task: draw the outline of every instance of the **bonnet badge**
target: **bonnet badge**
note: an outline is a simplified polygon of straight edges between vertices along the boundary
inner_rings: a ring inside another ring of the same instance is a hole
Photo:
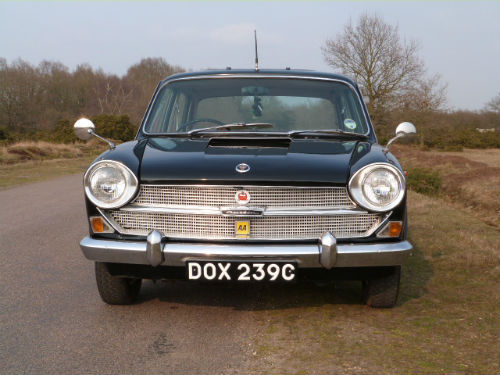
[[[236,202],[241,205],[243,205],[247,204],[250,200],[250,195],[248,191],[244,190],[239,190],[241,191],[236,192],[235,197]]]
[[[244,163],[241,163],[237,165],[235,169],[236,169],[237,172],[241,173],[245,173],[249,171],[250,170],[250,166],[248,164]]]

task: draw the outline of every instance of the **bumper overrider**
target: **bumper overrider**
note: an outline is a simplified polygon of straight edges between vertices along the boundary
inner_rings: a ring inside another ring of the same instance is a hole
[[[280,260],[295,262],[299,268],[323,268],[330,269],[336,267],[370,267],[402,265],[412,250],[412,246],[408,241],[364,243],[338,244],[335,237],[329,233],[325,233],[319,240],[317,244],[312,243],[294,244],[285,243],[281,244],[209,243],[169,242],[159,231],[152,231],[148,236],[146,241],[132,241],[97,239],[86,236],[80,243],[81,249],[87,259],[100,262],[138,264],[156,266],[185,266],[187,261],[216,261],[220,260],[243,261],[276,261]]]

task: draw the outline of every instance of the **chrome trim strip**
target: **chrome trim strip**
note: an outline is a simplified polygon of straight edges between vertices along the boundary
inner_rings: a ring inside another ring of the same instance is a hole
[[[151,101],[151,104],[155,102],[159,93],[164,87],[173,82],[182,81],[206,79],[249,79],[275,78],[278,79],[295,79],[325,81],[341,83],[349,86],[357,98],[367,127],[367,132],[361,135],[369,136],[372,132],[372,125],[368,116],[367,110],[360,94],[350,82],[340,79],[321,77],[295,75],[265,74],[254,74],[256,75],[237,73],[219,73],[212,75],[198,75],[194,76],[177,78],[165,81],[162,85],[158,87]],[[146,113],[140,127],[144,135],[149,136],[175,134],[179,135],[184,133],[152,133],[146,132],[145,127],[148,121],[153,105],[149,105]],[[283,133],[283,135],[287,135],[287,133]],[[188,137],[187,132],[185,137]]]
[[[116,232],[121,233],[125,230],[115,222],[114,219],[109,216],[107,212],[103,210],[98,207],[96,207],[97,210],[108,224],[113,228]]]
[[[156,207],[136,204],[132,204],[125,207],[120,208],[121,211],[131,212],[177,214],[190,214],[220,216],[239,217],[243,214],[228,214],[227,211],[252,211],[259,212],[259,214],[242,215],[251,217],[262,216],[322,216],[345,215],[352,215],[367,214],[368,211],[356,208],[352,209],[314,209],[310,210],[298,209],[265,209],[261,207],[256,207],[246,206],[242,210],[241,206],[229,207],[221,207],[220,209],[207,207],[202,207],[184,206],[191,208],[177,207]]]
[[[380,228],[376,236],[378,238],[389,238],[391,237],[381,235],[387,228],[388,230],[389,222],[388,220],[387,220],[382,223],[381,224]],[[385,222],[385,226],[384,224]]]
[[[109,214],[109,213],[98,208],[97,209],[101,214],[110,224],[118,233],[123,234],[130,234],[130,231],[128,231],[119,225]]]
[[[178,214],[190,214],[213,215],[217,216],[222,215],[220,210],[216,208],[205,207],[191,206],[185,206],[192,208],[174,207],[170,208],[166,207],[160,207],[141,205],[132,204],[125,207],[120,208],[120,211],[135,212],[155,213]]]
[[[371,235],[376,232],[380,230],[380,228],[387,224],[389,221],[389,219],[393,211],[389,211],[384,218],[380,223],[380,224],[371,230],[370,230],[368,235],[367,236]]]
[[[235,184],[231,185],[225,184],[142,184],[142,185],[154,187],[211,187],[215,188],[219,187],[239,189],[256,188],[271,188],[294,189],[330,189],[334,188],[341,189],[346,189],[345,185],[340,186],[322,185],[319,186],[315,185],[308,186],[300,185],[247,185],[239,185]]]
[[[265,208],[255,207],[240,206],[236,207],[221,207],[220,214],[226,217],[261,217],[265,215]]]
[[[281,245],[269,244],[240,244],[180,243],[162,243],[162,249],[164,257],[162,265],[173,266],[185,266],[186,261],[193,260],[223,260],[244,261],[267,260],[282,260],[297,261],[298,267],[321,268],[320,255],[321,249],[319,244],[285,244]],[[347,244],[337,244],[337,251],[335,267],[393,266],[403,264],[412,249],[412,245],[407,241],[400,242],[378,243],[363,244],[359,243]],[[146,251],[147,247],[147,241],[121,241],[94,239],[87,236],[82,239],[80,245],[83,253],[87,259],[95,261],[149,265]]]
[[[267,210],[264,212],[264,216],[323,216],[346,215],[351,215],[368,214],[368,211],[355,208],[353,209],[321,209],[301,210],[287,209]]]
[[[392,213],[392,211],[390,212],[388,212],[382,220],[380,224],[376,225],[374,225],[371,229],[366,232],[364,237],[368,237],[378,230],[382,225],[387,222],[389,218]],[[362,236],[361,238],[363,238]]]

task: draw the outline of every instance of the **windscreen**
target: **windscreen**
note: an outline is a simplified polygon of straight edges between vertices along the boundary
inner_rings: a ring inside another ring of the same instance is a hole
[[[227,124],[244,123],[267,123],[273,126],[252,128],[251,132],[287,132],[299,130],[339,130],[361,134],[365,134],[368,130],[358,96],[350,86],[340,82],[290,78],[225,78],[205,78],[174,81],[165,85],[159,90],[145,124],[144,132],[153,134],[174,133],[182,133],[197,129],[215,127]],[[249,131],[245,128],[237,131]]]

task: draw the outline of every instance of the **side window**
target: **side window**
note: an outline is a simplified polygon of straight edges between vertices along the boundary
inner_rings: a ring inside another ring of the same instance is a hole
[[[157,97],[150,116],[148,123],[147,131],[151,133],[160,133],[165,131],[167,126],[166,121],[167,121],[168,111],[173,95],[173,91],[170,89],[164,89]]]
[[[341,116],[341,120],[343,124],[343,130],[348,131],[360,133],[366,132],[364,125],[364,121],[359,117],[361,109],[358,103],[355,102],[355,99],[352,93],[346,89],[343,94],[339,98],[340,112]]]
[[[172,110],[170,118],[169,128],[169,132],[176,132],[179,128],[182,125],[186,122],[188,111],[188,100],[187,96],[183,93],[179,93],[176,97],[172,107]]]

